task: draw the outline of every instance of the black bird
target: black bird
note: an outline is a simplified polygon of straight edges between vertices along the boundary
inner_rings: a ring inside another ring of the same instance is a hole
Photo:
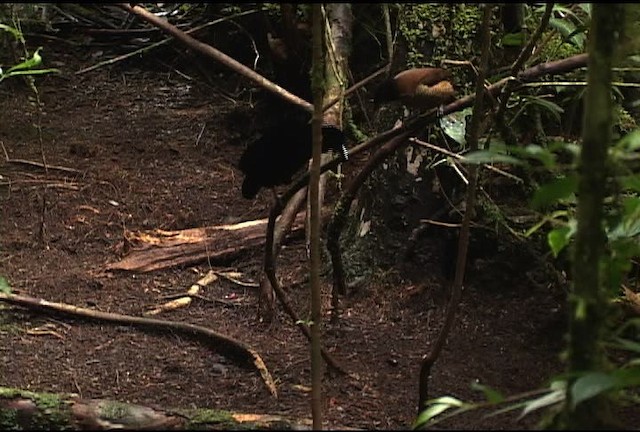
[[[290,183],[293,177],[308,161],[312,155],[312,131],[311,124],[304,122],[299,123],[283,122],[264,131],[261,137],[248,145],[239,162],[239,168],[246,175],[242,185],[242,197],[249,199],[253,199],[262,187],[271,187]],[[339,154],[345,161],[348,157],[344,133],[334,125],[322,125],[322,132],[323,152],[332,151]]]

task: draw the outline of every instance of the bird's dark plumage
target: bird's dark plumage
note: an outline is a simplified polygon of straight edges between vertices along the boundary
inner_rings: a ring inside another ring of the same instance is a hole
[[[250,199],[254,197],[262,187],[270,187],[290,183],[294,175],[305,165],[312,155],[312,130],[311,125],[307,123],[293,124],[286,122],[265,130],[261,137],[248,145],[239,162],[239,168],[246,175],[242,185],[242,194],[244,198]],[[322,129],[323,152],[331,150],[346,159],[347,155],[345,144],[345,137],[342,131],[333,125],[324,125]]]
[[[415,68],[402,71],[393,77],[386,80],[378,87],[374,96],[374,102],[377,106],[382,103],[392,102],[398,100],[408,106],[419,108],[424,110],[431,109],[452,101],[455,97],[455,91],[449,79],[451,75],[450,71],[439,68]]]

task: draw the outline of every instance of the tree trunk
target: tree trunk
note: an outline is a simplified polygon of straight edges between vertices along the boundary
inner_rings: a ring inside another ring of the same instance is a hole
[[[602,339],[607,313],[607,295],[601,272],[601,261],[606,240],[603,228],[603,205],[607,175],[607,151],[612,139],[612,68],[619,29],[623,19],[623,5],[594,3],[592,7],[592,18],[589,39],[588,75],[583,130],[583,140],[578,169],[579,174],[577,216],[578,223],[573,260],[573,292],[570,298],[570,312],[568,360],[568,373],[603,370],[606,358],[602,349]],[[605,429],[609,423],[609,408],[606,396],[597,396],[572,408],[572,386],[570,381],[567,390],[567,402],[563,415],[565,424],[555,425],[565,429]]]
[[[323,368],[321,352],[322,311],[321,302],[320,269],[321,265],[320,244],[320,217],[319,213],[321,206],[319,201],[320,175],[320,169],[322,153],[322,114],[324,86],[323,32],[324,28],[322,4],[313,4],[313,36],[312,75],[311,79],[314,107],[312,122],[313,144],[310,172],[309,192],[310,214],[309,222],[310,262],[311,332],[311,410],[314,430],[322,430],[323,411],[322,390],[322,384]]]

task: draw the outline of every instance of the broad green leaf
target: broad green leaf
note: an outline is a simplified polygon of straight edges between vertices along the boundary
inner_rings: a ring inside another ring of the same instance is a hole
[[[608,374],[600,372],[591,372],[577,379],[572,386],[571,391],[571,404],[573,410],[579,404],[600,394],[614,388],[616,383],[616,380]]]
[[[535,208],[539,208],[554,204],[563,199],[568,198],[576,192],[577,188],[577,175],[571,174],[565,177],[560,177],[555,179],[549,183],[543,185],[535,191],[531,204]]]
[[[504,163],[518,165],[523,163],[521,160],[503,153],[499,153],[492,150],[479,150],[464,155],[464,162],[471,164],[499,163]]]
[[[464,147],[466,144],[466,117],[471,114],[471,107],[458,112],[450,114],[440,119],[440,126],[445,134],[452,139]]]
[[[471,384],[472,389],[477,390],[483,392],[487,401],[493,404],[497,404],[503,401],[505,397],[501,393],[494,389],[488,386],[475,382]]]
[[[584,42],[584,35],[582,34],[582,30],[569,21],[565,19],[551,18],[549,22],[550,26],[558,31],[562,36],[564,40],[568,41],[575,46],[582,49]]]
[[[640,234],[640,198],[632,197],[628,197],[624,199],[623,206],[623,212],[615,225],[607,230],[607,235],[610,241],[614,241],[626,239],[634,237]],[[632,250],[628,258],[631,258],[635,250]],[[619,246],[627,246],[625,245],[619,244]]]
[[[558,257],[559,253],[569,244],[571,237],[571,228],[567,227],[562,227],[551,230],[547,236],[547,241],[555,258]]]

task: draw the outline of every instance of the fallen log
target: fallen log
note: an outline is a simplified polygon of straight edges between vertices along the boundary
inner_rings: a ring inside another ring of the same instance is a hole
[[[75,394],[38,393],[16,389],[0,387],[0,430],[108,430],[113,429],[136,430],[236,430],[240,429],[263,430],[301,430],[310,429],[311,423],[310,419],[297,419],[274,415],[236,413],[227,411],[206,409],[153,409],[145,406],[104,399],[84,399]]]
[[[248,250],[264,245],[267,219],[262,219],[235,224],[196,228],[174,231],[155,230],[136,232],[125,231],[126,240],[133,250],[121,260],[107,265],[106,270],[116,270],[146,272],[181,266],[195,265],[204,262],[227,262],[237,258]],[[291,229],[291,234],[301,232],[304,227],[304,213],[298,214]]]

